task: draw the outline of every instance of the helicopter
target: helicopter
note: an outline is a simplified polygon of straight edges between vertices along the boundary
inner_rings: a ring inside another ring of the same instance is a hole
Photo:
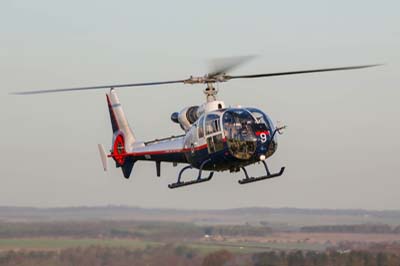
[[[123,175],[126,179],[130,178],[135,163],[139,161],[151,161],[155,162],[157,177],[161,176],[161,163],[172,163],[174,167],[181,163],[186,165],[179,171],[176,182],[169,184],[169,188],[173,189],[210,181],[215,173],[224,171],[235,172],[243,171],[244,177],[237,182],[241,184],[246,184],[278,177],[284,173],[285,167],[281,167],[278,172],[270,172],[266,160],[276,152],[278,147],[277,134],[282,134],[286,126],[273,123],[271,118],[263,111],[255,107],[226,106],[224,102],[217,99],[218,88],[214,85],[237,79],[246,79],[305,74],[310,73],[350,70],[379,66],[377,64],[302,70],[270,73],[239,75],[230,75],[226,73],[242,62],[236,62],[220,66],[213,71],[203,76],[191,76],[185,79],[164,81],[71,88],[16,92],[12,94],[22,95],[102,89],[109,89],[106,98],[110,117],[112,132],[112,144],[108,154],[102,144],[98,144],[99,153],[104,171],[108,169],[107,158],[113,159],[117,168],[121,168]],[[202,105],[184,107],[181,111],[171,113],[171,120],[180,126],[184,133],[180,135],[145,141],[141,141],[136,138],[128,122],[117,94],[116,88],[163,85],[180,83],[191,85],[200,84],[205,85],[204,92],[206,100]],[[265,170],[265,175],[255,177],[249,176],[246,167],[261,162]],[[191,181],[182,181],[182,174],[189,169],[197,169],[197,174]],[[203,176],[204,171],[209,171],[208,175]]]

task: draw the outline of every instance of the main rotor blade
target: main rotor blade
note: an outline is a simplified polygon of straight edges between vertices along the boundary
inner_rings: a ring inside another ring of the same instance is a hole
[[[122,84],[94,86],[86,87],[68,88],[58,89],[42,90],[32,91],[14,92],[10,94],[20,95],[41,94],[47,93],[66,92],[71,91],[92,90],[100,89],[113,88],[129,87],[146,86],[150,86],[167,84],[182,83],[186,80],[175,80],[173,81],[149,82],[143,83]]]
[[[228,81],[232,79],[249,78],[256,78],[289,75],[322,72],[334,71],[347,70],[367,68],[372,67],[378,66],[381,64],[366,65],[343,67],[318,69],[284,72],[268,73],[262,74],[240,75],[233,76],[225,75],[223,71],[229,70],[246,61],[252,57],[241,57],[241,59],[235,58],[236,63],[228,64],[218,70],[219,72],[212,73],[202,77],[191,77],[187,79],[167,81],[155,82],[138,83],[124,84],[106,85],[85,87],[69,88],[56,89],[44,90],[30,91],[14,92],[10,94],[20,95],[41,94],[48,93],[65,92],[72,91],[91,90],[111,88],[131,87],[146,86],[151,86],[169,84],[183,83],[188,84],[198,84],[213,83],[221,81]],[[222,75],[219,78],[218,75]]]
[[[232,76],[228,75],[225,76],[227,80],[233,79],[248,78],[259,78],[264,77],[279,76],[288,75],[303,74],[310,73],[323,72],[336,71],[349,70],[366,68],[378,66],[382,65],[380,64],[373,64],[371,65],[367,65],[353,66],[345,67],[329,68],[319,69],[303,70],[297,71],[283,72],[269,73],[261,74],[241,75]]]
[[[210,65],[211,72],[207,74],[209,77],[218,76],[216,75],[224,74],[241,65],[256,57],[254,55],[250,55],[248,56],[240,56],[224,58],[219,58],[211,60]]]

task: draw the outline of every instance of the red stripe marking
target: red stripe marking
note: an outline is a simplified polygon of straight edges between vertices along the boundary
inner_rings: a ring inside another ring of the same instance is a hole
[[[121,154],[116,155],[112,154],[107,155],[107,157],[124,156],[122,157],[131,156],[135,156],[154,155],[166,154],[177,153],[182,153],[191,151],[191,148],[187,148],[183,149],[167,150],[152,151],[142,152],[136,152]],[[207,148],[207,144],[203,144],[205,145],[202,145],[195,147],[194,148],[195,151],[201,150]]]
[[[258,131],[255,133],[257,137],[258,136],[261,135],[263,133],[267,135],[270,135],[270,131],[268,130],[264,131]]]

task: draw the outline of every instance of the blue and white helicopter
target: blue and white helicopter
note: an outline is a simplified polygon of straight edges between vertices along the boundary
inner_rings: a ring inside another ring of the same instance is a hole
[[[216,96],[218,92],[214,85],[236,79],[246,79],[312,73],[367,68],[377,65],[367,65],[271,73],[244,75],[226,75],[227,71],[238,65],[237,61],[236,63],[223,66],[204,76],[196,77],[191,76],[187,79],[156,82],[111,85],[75,88],[19,92],[15,93],[19,95],[101,89],[111,89],[106,95],[113,133],[111,149],[108,155],[104,148],[101,144],[98,145],[104,170],[107,171],[107,158],[113,158],[117,167],[121,168],[125,178],[129,178],[135,163],[142,160],[155,162],[157,176],[160,176],[161,162],[187,165],[180,170],[177,181],[169,185],[171,189],[210,181],[215,172],[225,171],[236,172],[243,170],[245,177],[239,181],[239,185],[277,177],[283,174],[285,167],[281,168],[279,172],[271,173],[265,160],[273,155],[277,149],[277,141],[276,134],[281,133],[285,126],[276,126],[268,115],[259,109],[250,107],[227,107],[223,101],[217,100]],[[145,86],[151,86],[176,83],[191,84],[205,84],[204,94],[206,95],[206,102],[198,106],[189,106],[178,112],[172,113],[171,120],[179,125],[185,133],[181,135],[146,141],[137,140],[126,118],[116,92],[114,88]],[[260,162],[264,165],[266,174],[259,177],[250,177],[245,167]],[[193,168],[199,169],[197,175],[192,181],[182,181],[182,172]],[[207,176],[203,178],[203,171],[209,171]]]

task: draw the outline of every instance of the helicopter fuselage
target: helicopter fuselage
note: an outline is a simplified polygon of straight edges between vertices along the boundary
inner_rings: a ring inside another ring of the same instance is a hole
[[[275,127],[270,118],[260,110],[255,108],[224,108],[205,113],[199,117],[197,121],[190,126],[185,135],[177,136],[145,142],[137,143],[131,152],[124,156],[132,156],[135,160],[141,160],[180,163],[187,163],[196,168],[200,168],[204,161],[210,159],[210,163],[204,165],[203,170],[222,171],[227,170],[239,172],[240,168],[267,158],[271,156],[277,149],[277,138],[275,133]]]
[[[157,176],[161,176],[161,162],[167,162],[176,164],[189,164],[180,170],[177,182],[169,185],[170,189],[203,182],[211,179],[215,171],[225,171],[236,172],[240,170],[244,171],[246,178],[238,182],[242,184],[272,178],[282,175],[284,168],[279,172],[271,174],[265,161],[269,157],[277,150],[277,139],[276,132],[280,131],[280,127],[276,128],[269,117],[259,109],[255,108],[230,107],[226,108],[224,102],[213,99],[199,106],[186,107],[179,113],[173,113],[171,117],[172,121],[179,124],[186,134],[148,141],[138,141],[134,135],[125,116],[115,90],[111,90],[107,97],[113,133],[113,143],[108,157],[113,158],[117,167],[121,168],[125,178],[130,177],[134,164],[138,161],[152,161],[156,163]],[[255,178],[248,176],[245,167],[256,162],[260,162],[264,165],[267,175]],[[181,181],[182,173],[191,168],[199,169],[197,178],[191,181]],[[103,147],[99,144],[99,149],[104,169],[107,170],[106,155]],[[202,178],[202,170],[210,171],[208,178]]]

